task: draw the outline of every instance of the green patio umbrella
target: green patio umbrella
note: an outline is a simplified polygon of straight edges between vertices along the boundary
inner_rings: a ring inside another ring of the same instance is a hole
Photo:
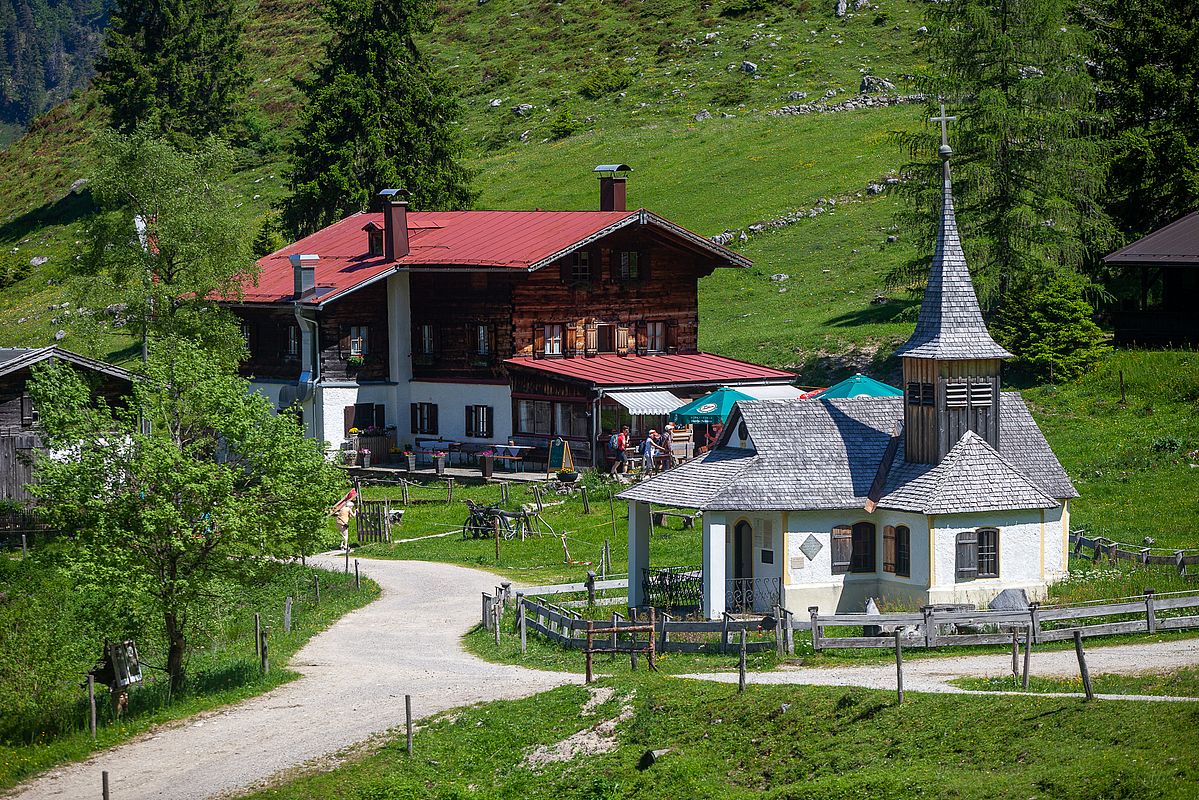
[[[723,423],[728,417],[736,401],[752,401],[752,397],[727,387],[721,387],[712,393],[697,399],[683,406],[671,413],[670,419],[677,424],[702,424]]]
[[[842,398],[902,396],[903,392],[897,388],[858,373],[815,395],[816,398]]]

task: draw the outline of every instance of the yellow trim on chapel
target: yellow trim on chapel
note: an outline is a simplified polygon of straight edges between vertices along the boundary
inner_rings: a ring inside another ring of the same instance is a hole
[[[1042,507],[1040,510],[1040,575],[1043,579],[1045,576],[1045,511]]]
[[[935,534],[934,523],[935,515],[927,515],[929,561],[929,569],[928,584],[930,588],[936,585],[935,574],[935,556],[936,552],[935,545]]]
[[[782,529],[781,533],[782,543],[781,551],[783,560],[782,567],[782,578],[784,587],[790,585],[790,564],[788,511],[781,511],[781,525]]]

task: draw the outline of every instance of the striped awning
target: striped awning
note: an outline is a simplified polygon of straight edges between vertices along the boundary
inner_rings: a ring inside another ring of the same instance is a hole
[[[660,390],[653,391],[623,392],[612,392],[605,395],[626,408],[633,415],[667,415],[685,403],[669,391]]]

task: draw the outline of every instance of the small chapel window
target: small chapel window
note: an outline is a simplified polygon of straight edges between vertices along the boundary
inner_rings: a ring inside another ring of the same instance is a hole
[[[901,577],[910,577],[910,531],[908,526],[888,526],[884,527],[883,568],[884,572],[891,573]]]

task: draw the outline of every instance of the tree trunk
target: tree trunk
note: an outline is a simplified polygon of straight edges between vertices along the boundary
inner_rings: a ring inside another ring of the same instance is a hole
[[[184,660],[186,649],[185,637],[176,615],[168,611],[165,615],[166,632],[169,644],[167,660],[167,671],[169,676],[172,695],[176,695],[182,691],[184,680]]]

